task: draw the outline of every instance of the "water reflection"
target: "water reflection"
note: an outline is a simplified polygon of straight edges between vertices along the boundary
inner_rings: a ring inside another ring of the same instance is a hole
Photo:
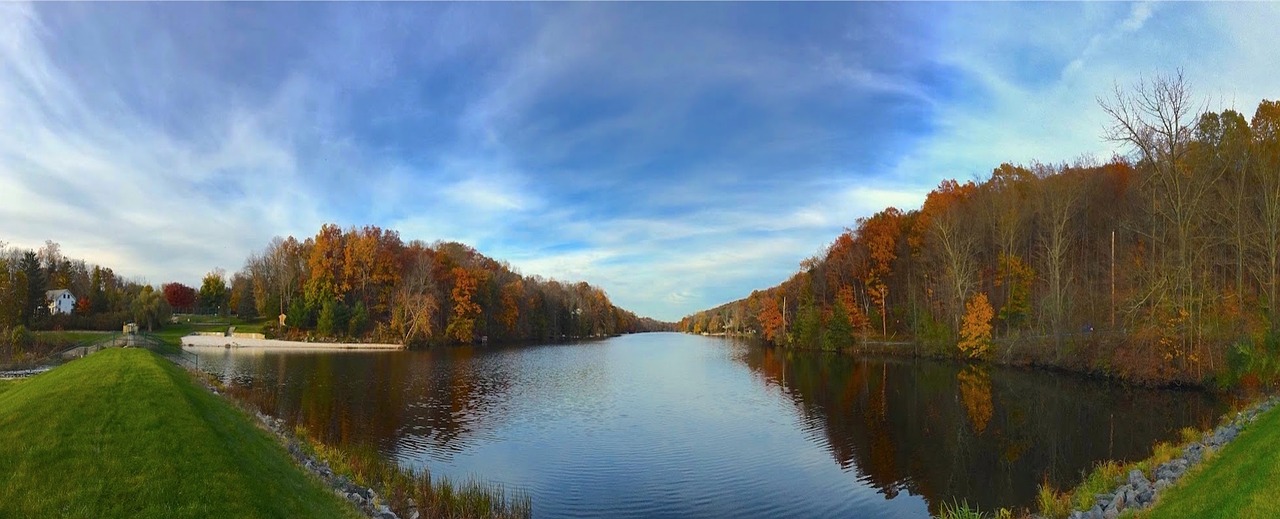
[[[326,442],[341,445],[371,445],[386,449],[397,440],[413,443],[445,457],[463,448],[468,437],[483,429],[489,419],[499,419],[508,399],[509,373],[503,370],[476,369],[474,348],[457,348],[417,352],[318,352],[303,354],[241,350],[201,352],[203,365],[218,367],[214,374],[235,387],[236,395],[254,402],[272,415],[286,419],[290,424],[303,426]]]
[[[309,429],[331,444],[373,447],[404,465],[456,479],[474,476],[531,492],[537,516],[686,517],[923,517],[949,500],[965,500],[982,508],[1030,506],[1039,481],[1067,488],[1100,458],[1142,458],[1155,440],[1177,438],[1177,429],[1190,424],[1208,425],[1224,406],[1201,393],[1130,389],[1066,375],[920,360],[869,358],[765,348],[734,341],[673,334],[645,334],[593,343],[516,348],[456,348],[409,352],[271,352],[217,349],[201,351],[202,366],[272,414]]]
[[[841,468],[852,472],[890,498],[905,490],[925,497],[934,512],[942,503],[963,499],[984,509],[1032,505],[1038,483],[1047,481],[1059,488],[1073,486],[1100,459],[1134,460],[1147,456],[1153,441],[1177,439],[1179,428],[1189,425],[1206,426],[1226,408],[1214,398],[1198,392],[1136,389],[1066,375],[921,360],[871,358],[742,346],[737,357],[768,384],[783,392],[807,417],[806,423],[821,430],[821,441]]]

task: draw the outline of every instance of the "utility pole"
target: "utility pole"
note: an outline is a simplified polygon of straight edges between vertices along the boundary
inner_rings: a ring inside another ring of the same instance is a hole
[[[1115,232],[1114,229],[1111,233],[1111,269],[1110,278],[1111,284],[1111,327],[1114,332],[1116,324],[1115,323],[1115,308],[1116,304],[1115,299]]]

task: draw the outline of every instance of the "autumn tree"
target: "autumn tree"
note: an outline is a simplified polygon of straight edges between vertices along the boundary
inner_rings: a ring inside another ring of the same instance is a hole
[[[990,347],[992,338],[992,326],[991,322],[994,316],[994,312],[985,294],[978,291],[968,302],[965,307],[965,311],[958,344],[958,348],[962,354],[972,358],[978,358],[986,356]]]
[[[777,344],[780,339],[785,336],[784,321],[784,317],[780,310],[779,302],[770,294],[764,294],[761,298],[759,315],[758,319],[761,325],[761,332],[764,339],[769,342]]]
[[[868,295],[874,305],[878,307],[882,330],[882,334],[887,335],[887,311],[889,292],[889,277],[892,272],[892,264],[896,257],[897,241],[900,230],[899,223],[902,214],[896,209],[891,207],[869,218],[860,220],[859,224],[859,237],[867,248],[870,261],[866,273],[864,281]]]
[[[845,286],[837,290],[837,294],[836,303],[845,309],[849,317],[850,325],[854,331],[864,332],[870,327],[870,322],[868,318],[856,298],[854,289],[850,286]]]
[[[178,282],[172,282],[162,285],[162,291],[163,295],[168,305],[175,311],[188,313],[192,312],[197,300],[197,294],[195,289]]]
[[[446,330],[446,334],[458,342],[469,343],[475,339],[475,321],[482,309],[473,300],[478,284],[477,276],[463,267],[455,267],[452,272],[454,280],[454,284],[451,294],[453,311]]]
[[[346,253],[342,229],[333,224],[325,224],[314,238],[307,261],[308,276],[304,289],[307,303],[315,307],[321,307],[325,301],[344,298],[348,288],[343,273]]]

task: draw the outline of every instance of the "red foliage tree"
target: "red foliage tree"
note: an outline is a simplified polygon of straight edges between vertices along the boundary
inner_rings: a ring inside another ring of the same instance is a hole
[[[169,305],[176,312],[191,312],[196,302],[197,294],[194,288],[175,282],[163,284],[162,289],[165,299]]]

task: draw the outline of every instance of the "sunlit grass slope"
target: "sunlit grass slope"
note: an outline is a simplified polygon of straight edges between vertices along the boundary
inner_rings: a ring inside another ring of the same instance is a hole
[[[1158,518],[1280,518],[1280,416],[1280,406],[1258,417],[1257,421],[1242,431],[1238,438],[1225,446],[1199,468],[1188,473],[1174,486],[1164,492],[1151,512],[1143,517]]]
[[[294,465],[285,450],[242,413],[195,384],[187,374],[154,353],[138,349],[108,349],[24,381],[0,385],[0,517],[155,517],[358,517],[352,508]]]

